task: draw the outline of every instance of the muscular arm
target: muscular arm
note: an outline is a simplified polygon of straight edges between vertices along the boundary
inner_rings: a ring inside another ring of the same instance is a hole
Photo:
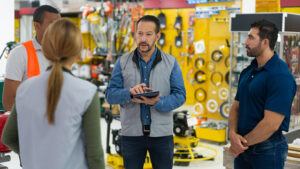
[[[229,118],[229,136],[231,145],[230,150],[231,154],[235,157],[236,157],[241,153],[245,151],[249,147],[247,146],[243,145],[247,143],[247,140],[243,137],[241,135],[237,134],[238,119],[239,101],[235,100],[231,108]]]
[[[248,146],[256,144],[266,140],[267,139],[276,131],[277,131],[285,117],[285,116],[276,112],[265,110],[264,113],[264,117],[256,126],[251,132],[244,136],[247,141],[247,144]]]
[[[236,99],[233,103],[231,108],[230,111],[228,123],[229,123],[229,133],[233,132],[236,133],[237,131],[238,117],[239,101],[236,101]]]
[[[3,102],[3,106],[5,110],[9,111],[11,110],[13,105],[15,101],[16,91],[21,82],[19,81],[12,80],[8,79],[5,79],[3,91],[3,95],[2,98]]]

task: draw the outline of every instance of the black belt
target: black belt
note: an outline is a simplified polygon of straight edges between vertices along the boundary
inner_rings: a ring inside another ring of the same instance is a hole
[[[150,133],[150,125],[143,125],[143,130],[144,136],[148,136]]]

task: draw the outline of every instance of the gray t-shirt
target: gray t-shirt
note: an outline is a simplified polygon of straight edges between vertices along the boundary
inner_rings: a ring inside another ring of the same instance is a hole
[[[27,69],[27,62],[28,60],[26,48],[25,49],[24,45],[19,45],[11,51],[8,57],[7,63],[6,66],[6,71],[5,78],[12,80],[18,81],[22,81],[26,80],[28,76]],[[39,61],[40,73],[45,72],[46,68],[49,66],[49,62],[45,57],[42,52],[42,50],[41,45],[37,42],[36,38],[33,38],[32,41],[37,54],[38,60]]]

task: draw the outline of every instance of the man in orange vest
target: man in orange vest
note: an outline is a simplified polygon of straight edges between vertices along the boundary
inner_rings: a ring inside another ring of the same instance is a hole
[[[3,91],[3,106],[5,110],[10,111],[14,103],[17,89],[21,82],[29,78],[36,76],[45,71],[49,64],[49,63],[43,54],[42,55],[41,45],[40,45],[45,31],[49,24],[56,20],[60,18],[60,14],[58,10],[51,6],[47,5],[42,5],[36,9],[33,15],[34,26],[36,31],[36,36],[31,40],[23,43],[15,48],[11,51],[7,61],[5,79]]]

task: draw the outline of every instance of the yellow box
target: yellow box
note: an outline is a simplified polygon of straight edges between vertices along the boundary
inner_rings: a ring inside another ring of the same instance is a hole
[[[226,142],[226,129],[217,129],[203,128],[197,127],[196,130],[196,137],[202,139],[218,142]]]

